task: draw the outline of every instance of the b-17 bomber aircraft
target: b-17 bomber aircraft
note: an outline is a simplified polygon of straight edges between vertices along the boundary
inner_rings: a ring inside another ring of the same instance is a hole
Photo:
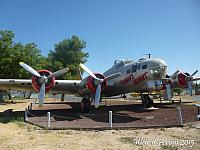
[[[103,73],[94,73],[88,68],[84,64],[80,64],[80,67],[90,75],[81,80],[56,80],[55,78],[65,73],[70,69],[66,68],[53,73],[47,70],[43,70],[35,71],[33,68],[22,62],[19,63],[25,70],[33,74],[32,79],[0,79],[0,90],[15,90],[30,91],[34,91],[38,92],[39,105],[42,106],[44,101],[45,93],[49,92],[56,93],[62,93],[71,94],[82,97],[81,108],[83,112],[87,112],[91,109],[91,104],[94,100],[95,107],[98,107],[102,97],[110,97],[132,92],[137,92],[141,93],[142,104],[143,103],[145,107],[151,107],[153,103],[153,100],[149,94],[150,92],[155,91],[162,90],[166,90],[167,99],[171,99],[171,89],[177,87],[185,88],[188,87],[190,95],[192,95],[192,82],[200,79],[200,77],[194,77],[198,70],[191,74],[183,72],[179,70],[170,76],[166,74],[167,69],[167,65],[165,61],[161,59],[157,58],[152,58],[142,58],[137,61],[129,60],[116,60],[113,66],[102,74]]]

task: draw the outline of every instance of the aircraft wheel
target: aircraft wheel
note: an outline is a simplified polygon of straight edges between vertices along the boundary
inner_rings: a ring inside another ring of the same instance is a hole
[[[148,108],[153,106],[153,98],[151,96],[147,95],[143,95],[142,102],[145,108]]]
[[[89,113],[91,106],[91,104],[90,99],[84,98],[83,98],[81,102],[81,112],[84,113]]]

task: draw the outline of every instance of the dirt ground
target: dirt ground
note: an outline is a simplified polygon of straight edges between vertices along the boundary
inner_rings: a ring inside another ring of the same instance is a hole
[[[172,150],[181,149],[189,149],[200,150],[200,123],[198,122],[191,125],[187,125],[181,128],[168,128],[146,129],[119,130],[88,131],[68,130],[44,130],[34,126],[28,124],[21,121],[17,119],[13,120],[4,121],[0,117],[0,150],[4,150],[33,149],[37,150],[44,149],[50,149],[54,150],[61,149],[79,149],[83,150],[88,149],[100,149],[104,150],[111,149],[123,150],[132,149],[136,149],[140,150],[145,149],[168,149]],[[13,111],[24,111],[24,107],[25,109],[29,103],[25,99],[19,103],[13,104],[0,104],[0,114],[8,109],[13,109]]]

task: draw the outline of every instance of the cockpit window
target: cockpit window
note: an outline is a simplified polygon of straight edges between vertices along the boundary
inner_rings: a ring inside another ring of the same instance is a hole
[[[142,66],[142,69],[146,69],[147,68],[147,64],[146,64]]]
[[[116,65],[116,69],[118,69],[124,66],[124,65],[125,64],[121,63]]]
[[[133,73],[136,72],[137,68],[137,67],[138,66],[134,65],[133,64],[131,72]]]

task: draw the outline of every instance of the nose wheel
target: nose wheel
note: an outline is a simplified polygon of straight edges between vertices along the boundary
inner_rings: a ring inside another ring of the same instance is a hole
[[[145,108],[149,108],[153,106],[153,97],[149,95],[145,94],[143,94],[141,95],[142,101],[142,102]]]
[[[81,112],[84,113],[89,113],[91,108],[91,103],[90,99],[86,98],[83,98],[81,102]]]

